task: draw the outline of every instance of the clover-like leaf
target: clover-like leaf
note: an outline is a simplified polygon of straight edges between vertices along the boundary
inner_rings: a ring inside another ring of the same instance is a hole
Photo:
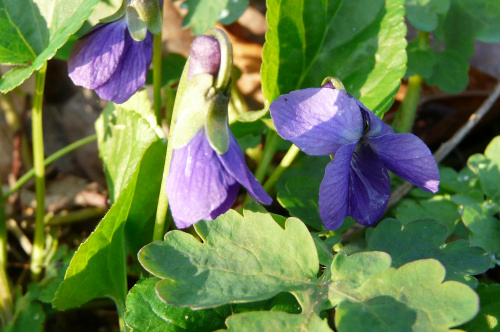
[[[441,14],[446,13],[450,5],[450,0],[407,0],[405,4],[405,8],[407,13],[407,16],[411,24],[419,30],[424,31],[432,31],[437,28],[438,22],[438,15]]]
[[[444,244],[447,237],[447,227],[434,220],[419,220],[402,225],[399,221],[392,219],[386,219],[376,227],[367,239],[368,250],[385,252],[392,256],[392,266],[397,268],[407,263],[421,259],[433,258],[441,262],[446,269],[446,280],[466,281],[472,287],[477,286],[477,280],[471,276],[483,273],[488,270],[491,263],[491,258],[482,248],[472,247],[467,240],[459,240]]]
[[[195,225],[196,231],[203,241],[202,244],[191,235],[180,231],[173,231],[166,234],[164,241],[149,244],[140,251],[139,259],[144,268],[153,274],[164,279],[157,284],[157,294],[168,303],[179,306],[188,306],[192,308],[207,308],[231,302],[246,302],[267,299],[281,292],[296,291],[310,288],[316,278],[319,268],[319,261],[314,243],[306,227],[300,220],[292,218],[288,219],[283,230],[268,213],[245,210],[243,216],[232,210],[212,221],[202,221]]]
[[[497,136],[490,142],[485,151],[484,155],[480,154],[475,154],[470,157],[467,162],[468,167],[476,174],[478,175],[481,183],[481,187],[483,191],[489,199],[495,200],[500,198],[500,186],[497,184],[500,183],[500,136]]]
[[[384,322],[393,327],[407,324],[405,320],[412,316],[410,310],[416,312],[416,317],[411,329],[418,331],[446,331],[450,328],[464,323],[473,318],[479,309],[478,295],[469,287],[456,281],[444,281],[446,270],[438,261],[432,259],[420,260],[405,264],[397,269],[388,267],[392,261],[387,254],[379,252],[365,252],[347,256],[338,253],[332,265],[329,290],[328,294],[332,304],[339,303],[340,309],[343,301],[353,302],[355,308],[370,308],[374,303],[365,304],[369,300],[375,301],[375,307],[379,304],[385,304],[387,312],[399,312],[403,315],[398,318],[384,316]],[[343,326],[343,320],[347,320],[346,326],[351,327],[354,317],[344,314],[335,318],[336,326]],[[371,327],[364,326],[357,331],[371,331]],[[397,301],[383,299],[379,297],[390,297]],[[357,312],[350,310],[351,315],[357,315]],[[373,316],[373,311],[368,317]]]
[[[427,200],[403,199],[394,209],[394,215],[401,223],[406,224],[412,221],[422,219],[434,219],[446,225],[448,236],[452,233],[457,223],[460,219],[460,214],[458,210],[458,206],[447,197],[445,196],[435,196]]]
[[[227,329],[222,331],[241,332],[252,332],[256,331],[265,332],[276,332],[280,331],[295,332],[309,331],[322,332],[330,332],[332,331],[325,320],[322,320],[319,316],[313,315],[309,317],[303,314],[293,314],[282,312],[249,312],[230,316],[226,321]]]
[[[498,331],[500,327],[499,323],[500,321],[500,284],[494,284],[488,285],[480,283],[476,290],[480,298],[481,306],[479,313],[472,321],[460,327],[462,329],[466,331]]]
[[[406,28],[404,21],[404,0],[362,0],[358,1],[328,0],[273,0],[267,2],[267,21],[269,28],[266,34],[266,41],[263,52],[262,79],[265,101],[267,106],[280,95],[301,88],[318,87],[326,76],[335,76],[342,80],[348,92],[352,94],[378,115],[382,115],[392,104],[394,95],[406,70],[405,40]]]
[[[93,7],[97,4],[99,0],[0,0],[0,63],[18,65],[3,75],[0,79],[0,92],[5,93],[18,86],[36,70],[40,69],[44,63],[55,55],[58,49],[64,45],[70,36],[76,32],[87,18],[91,15]]]
[[[213,0],[209,1],[197,0],[186,0],[182,5],[188,8],[188,13],[184,19],[183,23],[183,27],[193,27],[193,33],[196,35],[202,34],[206,30],[214,27],[216,22],[219,21],[223,24],[229,24],[234,22],[241,16],[248,6],[248,0]]]

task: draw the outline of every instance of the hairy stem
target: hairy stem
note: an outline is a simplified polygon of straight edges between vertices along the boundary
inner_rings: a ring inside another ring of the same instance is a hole
[[[35,180],[36,203],[35,218],[35,232],[33,244],[33,250],[31,258],[31,274],[34,281],[39,280],[42,272],[45,238],[44,230],[45,202],[45,175],[43,134],[42,111],[43,96],[47,64],[46,62],[35,74],[35,89],[32,112],[32,129],[33,151],[33,156]]]

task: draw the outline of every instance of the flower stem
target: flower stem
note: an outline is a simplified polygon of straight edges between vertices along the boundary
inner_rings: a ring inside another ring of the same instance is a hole
[[[262,157],[259,163],[255,172],[255,176],[258,181],[262,183],[269,167],[281,141],[278,135],[275,131],[270,130],[268,134],[267,133],[266,143],[264,147]],[[251,197],[247,194],[244,201],[244,205],[251,201]]]
[[[74,142],[67,146],[57,151],[53,154],[48,157],[44,160],[44,167],[46,167],[56,160],[73,151],[80,147],[85,145],[96,140],[97,136],[95,134],[86,137]],[[17,180],[17,182],[4,194],[4,199],[8,197],[14,193],[18,190],[35,175],[35,169],[31,169]]]
[[[153,58],[153,95],[154,103],[153,101],[155,115],[158,123],[161,127],[162,115],[162,100],[161,96],[162,88],[162,52],[161,48],[162,44],[162,33],[154,35]]]
[[[35,88],[32,113],[32,129],[33,151],[33,156],[35,180],[36,203],[35,218],[35,231],[32,256],[31,257],[31,274],[34,281],[39,280],[42,270],[45,240],[44,227],[45,205],[45,178],[43,134],[42,113],[42,108],[47,62],[35,73]]]
[[[264,190],[268,192],[273,186],[283,173],[291,164],[295,159],[301,150],[296,146],[292,145],[283,158],[278,166],[273,172],[263,186]]]
[[[162,115],[162,100],[161,96],[162,90],[162,32],[154,35],[153,50],[153,102],[153,106],[157,121],[157,122],[161,127]],[[160,8],[161,12],[161,16],[163,19],[163,8],[164,7]]]
[[[401,104],[398,112],[396,124],[394,128],[396,132],[401,133],[411,132],[415,117],[421,90],[423,82],[423,78],[418,75],[414,75],[409,78],[406,96],[404,100]]]

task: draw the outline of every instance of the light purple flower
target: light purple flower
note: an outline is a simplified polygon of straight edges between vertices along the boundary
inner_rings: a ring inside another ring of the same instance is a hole
[[[246,165],[243,154],[235,138],[229,129],[226,118],[219,125],[228,127],[228,149],[223,153],[218,153],[211,145],[207,134],[209,123],[203,120],[206,116],[208,109],[196,110],[194,118],[190,113],[180,114],[173,136],[187,134],[177,130],[180,121],[194,123],[201,118],[202,120],[196,132],[186,145],[173,150],[169,173],[166,185],[167,194],[174,222],[178,228],[187,228],[202,219],[211,220],[230,209],[236,198],[240,185],[244,186],[248,191],[251,197],[263,204],[272,204],[272,198],[267,194]],[[192,46],[189,64],[189,76],[187,91],[197,75],[208,75],[217,76],[221,59],[221,53],[218,41],[211,37],[202,35],[196,38]],[[182,98],[199,98],[185,94]]]
[[[342,89],[334,89],[326,86],[322,88],[312,88],[294,91],[280,97],[271,104],[270,113],[279,135],[295,144],[304,152],[311,155],[335,155],[332,161],[327,165],[319,193],[319,212],[326,229],[333,230],[340,227],[345,217],[350,216],[363,225],[372,225],[380,219],[386,210],[390,195],[390,182],[388,170],[427,191],[437,193],[439,182],[439,172],[435,161],[429,149],[419,138],[412,134],[395,134],[392,129],[357,100]]]
[[[69,75],[75,84],[93,90],[103,99],[112,101],[116,103],[122,103],[126,101],[145,84],[147,72],[152,60],[152,44],[153,36],[151,32],[147,31],[146,36],[142,41],[137,41],[132,38],[129,32],[126,17],[109,23],[101,23],[75,42],[68,61],[68,67]]]

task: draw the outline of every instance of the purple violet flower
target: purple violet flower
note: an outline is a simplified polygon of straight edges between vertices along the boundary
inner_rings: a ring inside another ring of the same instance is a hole
[[[155,33],[161,32],[161,19],[159,9],[164,1],[143,0],[131,2],[125,0],[121,9],[111,18],[120,18],[111,22],[98,24],[82,37],[76,41],[71,51],[68,61],[68,67],[69,75],[75,84],[95,91],[103,99],[112,101],[119,104],[125,102],[145,84],[147,72],[152,60],[153,35],[148,29]],[[142,21],[145,16],[146,21]]]
[[[213,220],[230,209],[237,196],[240,185],[244,186],[248,191],[251,197],[264,204],[272,204],[272,199],[265,191],[247,167],[243,154],[235,138],[229,129],[226,118],[220,125],[227,127],[228,149],[223,153],[217,152],[212,145],[208,135],[210,125],[207,120],[203,120],[199,128],[186,145],[173,150],[166,186],[167,194],[173,218],[177,228],[187,228],[202,219]],[[188,85],[182,98],[197,98],[188,94],[189,84],[195,81],[196,76],[210,74],[215,79],[219,71],[221,58],[220,41],[208,36],[203,35],[197,37],[193,42],[189,63],[188,76]],[[195,123],[199,117],[195,117],[180,108],[181,113],[174,130],[174,136],[186,134],[178,130],[181,121]],[[208,109],[201,112],[203,119],[209,111]],[[224,111],[227,116],[227,103]]]
[[[390,195],[390,180],[387,170],[423,189],[433,193],[437,192],[439,183],[439,173],[436,162],[427,146],[417,137],[411,133],[395,134],[393,130],[361,103],[344,90],[332,88],[332,84],[327,84],[320,88],[312,88],[294,91],[280,97],[271,104],[270,112],[278,133],[283,138],[292,142],[304,152],[311,155],[335,155],[332,161],[327,165],[319,192],[319,212],[326,229],[331,230],[339,228],[346,216],[351,216],[360,224],[368,226],[377,222],[386,210]]]

